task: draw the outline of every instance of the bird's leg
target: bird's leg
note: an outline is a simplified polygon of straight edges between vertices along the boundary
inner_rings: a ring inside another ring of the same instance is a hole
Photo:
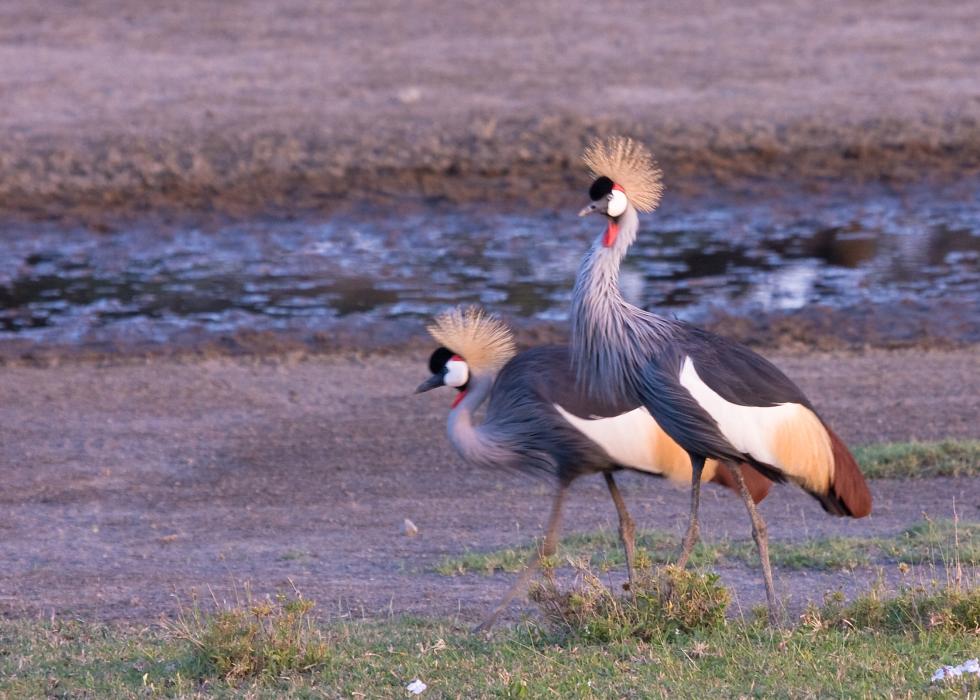
[[[753,529],[753,538],[756,542],[761,562],[769,611],[770,624],[776,625],[779,621],[779,615],[768,550],[767,527],[763,519],[759,514],[753,499],[746,485],[740,469],[738,465],[729,464],[729,468],[737,484],[743,500],[749,513]]]
[[[706,458],[702,456],[692,456],[692,486],[689,524],[676,565],[682,569],[686,567],[693,548],[699,538],[699,528],[698,519],[701,478]]]
[[[540,546],[531,556],[524,570],[495,608],[491,612],[480,624],[473,628],[473,632],[482,632],[490,629],[503,611],[530,580],[539,567],[541,559],[553,555],[557,548],[557,541],[563,502],[566,495],[568,484],[561,482],[555,495],[544,538]]]
[[[603,472],[608,489],[616,507],[619,518],[619,532],[625,553],[628,574],[629,588],[635,598],[635,587],[634,583],[635,573],[635,524],[629,513],[613,476],[612,472]]]

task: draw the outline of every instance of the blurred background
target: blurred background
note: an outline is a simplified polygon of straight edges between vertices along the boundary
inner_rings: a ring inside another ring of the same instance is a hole
[[[590,182],[578,156],[599,135],[625,133],[649,144],[664,170],[667,192],[659,212],[643,219],[644,230],[624,269],[623,289],[633,302],[693,320],[754,344],[818,347],[961,345],[980,341],[980,58],[977,3],[694,3],[260,2],[12,2],[0,8],[0,356],[201,351],[243,353],[400,346],[420,339],[424,317],[458,301],[478,301],[517,324],[525,340],[563,336],[574,272],[598,225],[576,217]]]

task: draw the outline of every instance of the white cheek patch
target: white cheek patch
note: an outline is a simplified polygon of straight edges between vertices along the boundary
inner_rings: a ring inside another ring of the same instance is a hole
[[[451,359],[445,364],[446,370],[444,381],[445,385],[457,388],[465,385],[468,380],[468,366],[463,360]]]
[[[612,217],[617,217],[621,215],[626,211],[628,200],[625,194],[622,190],[613,189],[609,196],[609,201],[607,207],[607,214]]]

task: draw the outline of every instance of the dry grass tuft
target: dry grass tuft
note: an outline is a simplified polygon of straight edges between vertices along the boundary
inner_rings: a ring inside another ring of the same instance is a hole
[[[852,629],[896,633],[939,631],[956,634],[980,635],[980,587],[971,582],[954,581],[943,584],[929,584],[907,585],[894,592],[889,592],[880,584],[875,586],[867,593],[847,603],[840,592],[828,595],[821,607],[811,605],[801,616],[802,626],[813,630],[832,629]]]
[[[181,610],[176,621],[165,623],[164,627],[172,638],[190,644],[192,655],[191,666],[198,669],[200,677],[216,677],[231,684],[244,679],[274,680],[293,673],[314,671],[326,665],[330,658],[330,649],[312,614],[316,603],[303,597],[294,589],[290,595],[281,593],[259,600],[254,600],[246,583],[245,599],[219,609],[217,613],[207,615],[196,605],[189,611]]]
[[[612,593],[586,565],[580,562],[575,565],[578,571],[576,583],[569,591],[560,591],[553,580],[535,586],[530,593],[531,599],[539,605],[548,621],[562,634],[597,643],[635,639],[647,641],[677,630],[684,632],[714,629],[725,625],[725,613],[730,601],[730,593],[719,584],[719,578],[716,574],[682,570],[669,565],[659,570],[639,572],[633,591],[621,596]]]

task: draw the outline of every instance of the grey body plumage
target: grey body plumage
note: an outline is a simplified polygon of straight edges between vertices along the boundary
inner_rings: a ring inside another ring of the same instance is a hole
[[[448,434],[456,450],[469,464],[492,469],[508,469],[557,479],[558,484],[544,540],[521,576],[477,629],[488,629],[537,568],[541,556],[551,556],[556,548],[562,506],[568,485],[578,474],[603,472],[610,495],[616,505],[631,584],[634,576],[635,526],[611,473],[619,468],[602,448],[568,423],[554,406],[561,401],[572,407],[582,403],[582,392],[575,392],[566,349],[554,346],[535,349],[514,356],[513,338],[505,325],[476,308],[452,310],[438,317],[428,331],[445,346],[436,350],[429,362],[433,376],[416,389],[424,392],[442,385],[454,386],[460,393],[448,420]],[[616,415],[620,407],[592,403],[588,409]],[[485,419],[478,423],[474,415],[487,400]]]
[[[636,469],[644,473],[677,476],[677,460],[667,463],[672,451],[664,432],[651,422],[634,426],[629,439],[637,449],[632,454],[660,454],[660,463],[619,464],[596,438],[583,429],[581,423],[594,423],[638,413],[638,406],[622,400],[607,400],[591,397],[575,380],[567,346],[542,346],[514,355],[510,335],[499,322],[475,309],[452,311],[438,318],[429,331],[446,345],[435,350],[428,365],[433,375],[417,389],[424,392],[440,386],[453,386],[460,392],[448,419],[448,434],[453,445],[467,463],[487,469],[505,469],[555,479],[558,485],[541,554],[553,553],[565,490],[577,476],[602,472],[618,512],[630,583],[634,580],[634,525],[612,475],[620,469]],[[488,627],[528,578],[538,562],[536,557],[482,626]],[[733,489],[742,480],[716,464],[711,479]],[[769,481],[753,482],[751,497],[760,500],[768,493]],[[455,348],[464,348],[478,361],[472,369]],[[476,413],[486,403],[484,419],[477,419]]]
[[[716,422],[678,381],[684,359],[691,356],[711,386],[727,400],[743,405],[770,406],[791,402],[811,407],[803,392],[776,367],[744,346],[675,319],[666,318],[634,306],[623,298],[619,286],[620,263],[636,237],[640,220],[631,204],[618,219],[619,233],[613,246],[607,247],[596,239],[580,268],[572,294],[571,363],[578,381],[594,398],[645,406],[665,431],[689,453],[736,462],[750,462],[772,479],[785,480],[780,471],[733,447],[719,430]]]
[[[577,378],[594,396],[644,405],[661,428],[689,454],[692,465],[691,513],[679,563],[684,565],[698,536],[700,474],[708,457],[728,462],[746,462],[773,480],[795,479],[832,514],[862,517],[871,511],[871,495],[852,454],[814,411],[803,392],[775,366],[744,346],[689,325],[642,310],[624,300],[619,289],[619,265],[637,236],[639,225],[637,209],[653,210],[662,192],[658,171],[648,151],[629,139],[615,138],[590,145],[584,158],[596,178],[589,192],[591,202],[579,214],[599,213],[606,217],[606,232],[593,245],[580,268],[573,291],[572,314],[572,365]],[[763,563],[771,617],[776,618],[776,604],[768,558],[764,524],[748,498],[746,502]]]
[[[578,382],[595,398],[608,401],[619,401],[645,406],[667,433],[687,451],[733,461],[741,461],[745,458],[720,433],[711,418],[677,381],[684,355],[685,338],[690,334],[687,325],[640,309],[623,299],[619,286],[620,262],[636,238],[639,222],[635,209],[630,205],[618,220],[619,231],[614,246],[606,247],[599,239],[594,243],[580,269],[573,292],[571,342],[572,363]]]
[[[560,346],[542,346],[519,353],[504,366],[496,377],[475,378],[461,403],[448,419],[448,434],[455,448],[466,461],[476,466],[492,469],[507,469],[544,477],[553,477],[566,484],[579,475],[622,468],[611,460],[602,449],[567,422],[555,408],[555,403],[583,417],[618,415],[633,408],[623,403],[587,399],[583,392],[577,390],[569,369],[568,348]],[[487,403],[484,419],[478,423],[473,420],[473,414],[485,399]]]

